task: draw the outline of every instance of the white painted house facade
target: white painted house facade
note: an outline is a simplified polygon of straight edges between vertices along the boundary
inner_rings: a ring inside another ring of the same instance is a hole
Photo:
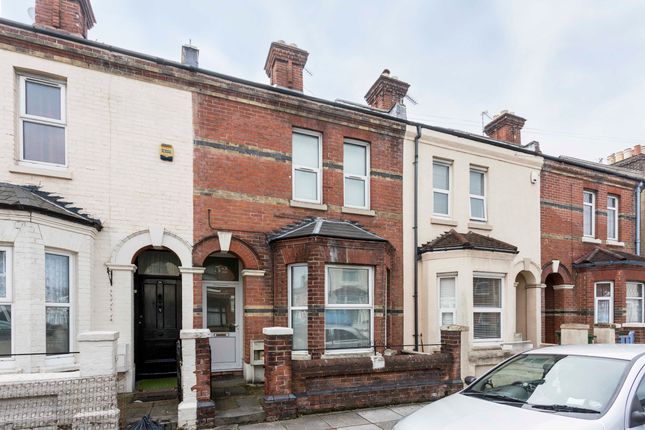
[[[539,177],[543,157],[519,147],[468,134],[423,126],[408,126],[404,148],[404,332],[406,345],[418,342],[419,350],[432,350],[431,344],[440,344],[440,328],[444,325],[460,325],[469,328],[462,335],[462,375],[478,375],[512,351],[536,345],[541,338],[540,234]],[[418,192],[415,212],[415,147],[418,163]],[[415,242],[415,227],[418,235]]]

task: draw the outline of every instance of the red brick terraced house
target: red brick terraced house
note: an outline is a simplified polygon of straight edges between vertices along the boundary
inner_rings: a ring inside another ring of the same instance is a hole
[[[589,337],[603,328],[616,328],[616,335],[634,331],[638,342],[645,342],[643,305],[645,298],[645,258],[639,255],[637,226],[640,221],[639,212],[636,208],[643,178],[642,174],[622,168],[565,157],[546,157],[541,175],[541,235],[542,281],[545,285],[543,301],[543,336],[546,343],[558,343],[562,324],[584,324],[589,326]]]

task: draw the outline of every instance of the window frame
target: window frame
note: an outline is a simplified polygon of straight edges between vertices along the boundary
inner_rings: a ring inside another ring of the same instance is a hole
[[[607,197],[607,240],[614,241],[619,241],[619,218],[618,220],[619,212],[619,196],[609,194]],[[614,221],[613,223],[615,235],[614,237],[609,237],[609,229],[610,225],[609,220],[609,215],[610,211],[614,213]],[[609,201],[612,199],[615,203],[613,207],[610,207]]]
[[[292,198],[294,201],[318,204],[322,204],[322,186],[323,164],[322,149],[323,151],[322,138],[322,133],[298,128],[293,128],[292,131],[291,154],[291,160],[292,168],[291,172],[292,180]],[[318,168],[312,168],[308,166],[297,165],[294,160],[294,143],[293,136],[296,134],[304,135],[317,138],[318,142]],[[302,171],[316,174],[317,181],[316,188],[317,199],[312,200],[312,199],[299,198],[295,196],[296,175],[296,171]]]
[[[287,281],[288,285],[288,327],[293,329],[292,322],[292,311],[295,310],[306,311],[308,317],[308,304],[305,306],[292,306],[292,269],[295,267],[307,267],[307,294],[309,293],[308,288],[308,263],[295,263],[287,266],[288,274]],[[307,338],[307,348],[303,350],[299,349],[298,350],[294,349],[292,343],[292,352],[298,354],[307,354],[309,344]]]
[[[13,282],[12,284],[13,269],[12,248],[8,246],[0,246],[0,251],[5,252],[5,287],[6,293],[4,297],[0,297],[0,305],[9,306],[11,313],[11,323],[10,328],[11,332],[10,336],[11,348],[10,352],[12,355],[15,351],[15,328],[12,298]],[[13,361],[16,357],[11,356],[7,357],[0,357],[0,362],[5,361]]]
[[[432,199],[433,205],[432,210],[433,216],[448,218],[450,218],[452,214],[451,194],[452,176],[452,163],[448,161],[437,159],[433,159],[432,166],[433,182],[432,180],[433,200]],[[446,190],[435,187],[434,180],[434,171],[435,165],[445,166],[448,170],[448,189]],[[447,196],[448,205],[448,210],[446,214],[437,212],[435,211],[434,197],[435,193],[443,194]]]
[[[437,275],[437,285],[438,307],[439,312],[438,317],[438,321],[439,327],[443,326],[443,317],[442,319],[444,313],[452,313],[453,317],[453,324],[457,324],[457,311],[458,307],[457,300],[457,273],[441,273]],[[454,279],[454,296],[455,304],[453,308],[443,308],[441,305],[441,279]]]
[[[605,324],[598,322],[598,301],[609,301],[609,313],[608,320],[607,324],[614,324],[614,281],[599,281],[594,283],[594,324]],[[597,297],[597,287],[601,284],[610,284],[610,297]]]
[[[592,238],[596,238],[596,231],[595,227],[596,221],[596,193],[591,190],[583,190],[583,237]],[[586,206],[591,206],[591,235],[586,234],[585,223],[584,210]],[[587,203],[584,198],[585,194],[589,194],[592,198],[591,203]]]
[[[638,281],[626,281],[626,290],[625,294],[626,298],[625,309],[626,307],[625,316],[625,324],[641,323],[645,323],[645,283]],[[629,307],[627,305],[629,300],[637,300],[640,302],[641,316],[641,321],[628,321],[628,311]],[[635,284],[639,286],[641,291],[641,296],[639,297],[628,296],[628,291],[627,286],[630,284]]]
[[[19,74],[19,110],[18,123],[19,161],[21,164],[52,168],[69,168],[68,139],[67,133],[66,92],[67,83],[64,80],[48,78],[24,74]],[[64,156],[65,160],[64,164],[26,159],[24,155],[24,131],[23,129],[25,121],[33,123],[58,127],[63,128],[64,136]],[[53,87],[60,88],[61,120],[33,115],[27,114],[26,109],[26,82],[33,82],[38,84]]]
[[[371,206],[370,196],[371,168],[370,160],[371,162],[371,146],[369,142],[365,142],[353,139],[346,138],[343,142],[343,203],[344,207],[369,210]],[[365,148],[365,176],[358,175],[347,173],[345,170],[345,162],[344,151],[346,145],[350,145],[361,146]],[[347,203],[347,194],[346,179],[361,180],[365,183],[364,192],[364,196],[365,206],[360,206],[352,205]]]
[[[472,277],[472,314],[473,321],[472,325],[473,329],[473,342],[480,343],[496,343],[501,342],[504,336],[504,300],[505,296],[504,292],[506,275],[499,273],[477,272],[473,272]],[[500,301],[500,307],[481,307],[475,306],[474,300],[475,290],[475,284],[474,280],[477,278],[490,279],[496,279],[500,281]],[[500,320],[499,329],[500,337],[496,338],[475,338],[475,313],[496,313],[500,315],[499,320]]]
[[[75,266],[74,255],[73,253],[55,249],[46,249],[44,255],[49,254],[68,257],[69,285],[68,284],[69,294],[69,303],[57,303],[47,302],[45,293],[44,305],[45,313],[45,327],[44,331],[45,341],[45,350],[46,348],[46,309],[49,307],[54,307],[69,308],[69,351],[66,353],[46,353],[47,359],[52,360],[64,359],[69,358],[71,362],[74,358],[74,354],[71,354],[75,348],[76,331],[75,316],[76,309],[74,305],[76,297],[75,296]],[[47,285],[43,284],[43,289],[45,289]],[[46,272],[46,264],[44,269]]]
[[[374,335],[374,266],[355,265],[325,264],[325,311],[328,309],[369,309],[370,313],[370,347],[364,348],[354,348],[326,350],[326,317],[323,326],[323,333],[324,337],[323,342],[325,349],[325,355],[341,354],[364,353],[373,351]],[[329,304],[329,283],[330,279],[329,272],[329,268],[352,269],[368,269],[368,304]]]
[[[487,183],[488,181],[487,176],[488,172],[487,169],[471,165],[469,169],[469,198],[468,202],[469,208],[469,219],[473,221],[486,222],[488,218],[487,217],[487,204],[486,200],[487,192]],[[482,189],[483,195],[478,195],[472,194],[470,188],[470,175],[472,172],[481,173],[483,181]],[[473,216],[472,199],[481,200],[483,203],[483,211],[484,215],[482,218]]]

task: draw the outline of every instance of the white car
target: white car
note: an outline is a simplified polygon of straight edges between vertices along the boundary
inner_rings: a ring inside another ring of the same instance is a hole
[[[597,344],[547,347],[519,354],[505,361],[478,379],[467,377],[468,387],[457,393],[425,406],[397,423],[393,430],[422,430],[430,429],[453,430],[475,429],[482,430],[492,429],[496,430],[517,429],[523,430],[586,429],[614,430],[619,429],[645,429],[645,345],[603,345]]]

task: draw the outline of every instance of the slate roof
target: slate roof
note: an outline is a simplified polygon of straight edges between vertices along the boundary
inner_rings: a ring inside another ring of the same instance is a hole
[[[486,251],[510,253],[514,254],[518,253],[517,247],[502,241],[470,231],[466,233],[458,233],[456,230],[452,229],[444,233],[433,240],[419,247],[419,254],[427,252],[470,249]]]
[[[587,267],[611,265],[645,265],[645,257],[640,256],[621,251],[595,247],[591,252],[575,261],[573,265],[575,267]]]
[[[50,193],[45,192],[34,186],[18,185],[0,182],[0,208],[14,209],[18,210],[33,211],[54,217],[67,220],[94,227],[100,231],[102,227],[101,221],[82,213],[81,209],[72,206],[61,198]]]
[[[317,217],[318,218],[307,218],[299,222],[287,226],[275,233],[269,236],[269,242],[280,240],[287,239],[311,236],[319,236],[346,239],[387,242],[387,240],[368,231],[357,223],[350,221],[326,219]]]

